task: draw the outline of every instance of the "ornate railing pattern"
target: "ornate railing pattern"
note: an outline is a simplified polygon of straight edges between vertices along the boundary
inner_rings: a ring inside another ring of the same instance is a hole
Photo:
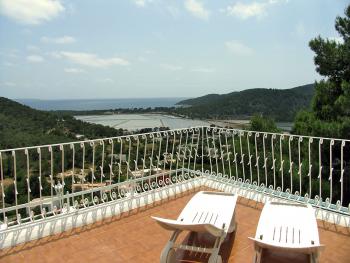
[[[309,202],[315,206],[349,214],[350,188],[350,140],[292,135],[206,127],[162,131],[142,134],[39,146],[0,150],[0,173],[1,179],[0,198],[0,225],[2,229],[96,205],[142,194],[160,188],[166,189],[180,183],[199,177],[209,178],[227,185],[233,185],[252,193],[269,194],[301,202]]]

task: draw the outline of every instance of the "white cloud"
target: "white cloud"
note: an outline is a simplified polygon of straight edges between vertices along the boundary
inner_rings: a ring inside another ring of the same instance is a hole
[[[146,2],[145,0],[135,0],[134,2],[137,6],[142,7],[144,7]]]
[[[7,0],[0,0],[0,12],[4,15],[20,23],[25,24],[39,24],[45,21],[49,21],[65,10],[65,9],[60,0]]]
[[[174,3],[168,3],[172,1],[153,0],[131,0],[137,7],[142,8],[146,8],[147,6],[151,6],[151,5],[156,8],[158,12],[162,13],[164,15],[168,15],[170,14],[174,19],[178,18],[180,14],[180,9],[176,6],[172,4]]]
[[[145,7],[147,3],[150,3],[154,1],[152,0],[133,0],[134,4],[139,7]]]
[[[172,71],[178,71],[184,69],[180,66],[171,64],[164,63],[166,64],[161,64],[160,66],[164,69]]]
[[[246,19],[252,17],[260,17],[265,14],[266,3],[259,3],[255,2],[248,4],[246,4],[239,2],[233,5],[226,8],[226,13],[229,15],[238,17],[242,19]]]
[[[140,8],[144,8],[152,4],[156,9],[165,15],[169,15],[169,14],[174,18],[178,18],[180,14],[180,9],[177,7],[173,5],[168,5],[168,3],[166,3],[171,1],[150,0],[132,0],[132,1],[136,6]]]
[[[40,63],[44,61],[44,58],[42,56],[36,55],[30,55],[26,57],[27,61],[33,63]]]
[[[66,68],[63,70],[67,73],[70,73],[75,74],[84,73],[85,71],[85,70],[78,68]]]
[[[237,2],[231,6],[227,6],[223,11],[224,12],[228,15],[231,16],[235,16],[241,19],[247,19],[252,17],[256,17],[258,18],[262,17],[267,14],[267,9],[271,6],[280,3],[284,2],[285,3],[289,1],[287,0],[268,0],[264,2],[257,2],[247,3]]]
[[[39,40],[44,43],[63,44],[68,44],[76,42],[76,39],[74,37],[70,36],[64,36],[62,37],[55,38],[47,37],[43,37]]]
[[[126,66],[130,64],[127,60],[117,57],[105,58],[101,58],[96,55],[96,54],[77,52],[67,52],[63,51],[56,56],[59,58],[60,56],[65,58],[74,63],[85,66],[93,67],[97,67],[104,68],[116,65],[122,66]]]
[[[208,20],[210,14],[209,10],[206,9],[200,1],[196,0],[185,0],[185,8],[194,16],[200,19]]]
[[[252,55],[255,52],[251,48],[243,44],[238,41],[234,40],[230,41],[225,42],[225,46],[228,50],[231,53],[235,55],[248,56]]]
[[[191,70],[192,72],[205,73],[212,73],[216,71],[214,68],[195,68]]]

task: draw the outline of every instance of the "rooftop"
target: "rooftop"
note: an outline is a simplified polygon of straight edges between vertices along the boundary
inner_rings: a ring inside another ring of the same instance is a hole
[[[150,217],[151,215],[172,218],[176,218],[190,198],[194,195],[194,191],[181,194],[177,197],[166,201],[158,202],[152,205],[125,213],[120,216],[110,218],[82,227],[13,247],[5,249],[0,252],[0,262],[24,262],[28,261],[35,262],[152,262],[158,262],[160,254],[170,234],[155,223]],[[236,209],[237,230],[227,238],[221,249],[221,256],[229,262],[251,262],[253,255],[253,243],[247,238],[254,236],[263,204],[241,197],[238,202]],[[321,253],[320,262],[348,262],[350,255],[350,233],[349,229],[318,220],[318,224],[321,243],[325,245],[325,250]],[[264,262],[290,262],[291,258],[295,262],[305,262],[304,255],[280,255],[269,253],[264,256]],[[206,254],[190,254],[178,253],[179,262],[205,262]],[[211,238],[207,235],[199,237],[206,243]],[[189,236],[182,235],[184,240]]]
[[[263,204],[271,200],[284,200],[311,205],[318,220],[321,244],[325,244],[325,250],[321,253],[320,262],[348,262],[350,254],[350,166],[348,160],[350,148],[350,140],[326,138],[204,127],[193,128],[75,142],[0,150],[0,262],[96,262],[158,262],[161,251],[171,234],[159,227],[149,216],[157,216],[175,219],[191,197],[201,189],[233,193],[239,196],[236,212],[237,231],[226,239],[221,252],[224,262],[251,262],[253,255],[253,244],[247,237],[254,237]],[[265,262],[303,262],[305,256],[289,254],[278,255],[267,252],[262,255]],[[181,262],[205,262],[207,254],[193,253],[176,254]],[[201,246],[209,247],[212,237],[202,234],[196,237]],[[85,189],[75,189],[80,177],[85,178],[85,183],[92,186]],[[153,172],[134,178],[133,173],[147,170]],[[182,233],[183,242],[192,237]],[[114,159],[115,153],[126,157]]]

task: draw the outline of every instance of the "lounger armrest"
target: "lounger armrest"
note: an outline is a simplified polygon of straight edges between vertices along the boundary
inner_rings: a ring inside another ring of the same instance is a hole
[[[196,232],[207,232],[216,237],[220,237],[223,233],[223,229],[218,228],[215,226],[211,224],[191,224],[182,222],[177,220],[167,219],[152,216],[153,219],[156,220],[159,225],[165,229],[171,231],[180,230],[184,230]]]
[[[313,252],[319,251],[324,249],[324,245],[318,244],[318,245],[302,246],[289,246],[285,244],[281,243],[273,243],[262,240],[256,238],[248,237],[251,240],[255,243],[255,245],[261,248],[268,248],[276,250],[293,251],[301,253],[310,254],[315,253]]]

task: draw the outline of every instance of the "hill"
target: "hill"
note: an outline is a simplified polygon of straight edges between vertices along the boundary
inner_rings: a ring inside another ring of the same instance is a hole
[[[72,116],[67,114],[61,114],[36,110],[6,98],[0,96],[0,149],[12,148],[17,147],[72,141],[77,140],[77,135],[83,135],[87,138],[106,137],[121,135],[122,131],[100,125],[86,123],[76,119]]]
[[[251,89],[225,94],[209,94],[201,97],[179,101],[178,105],[187,106],[178,109],[178,112],[193,118],[217,118],[221,119],[228,118],[248,118],[255,114],[260,114],[268,116],[280,121],[292,121],[299,110],[302,109],[308,108],[314,93],[314,84],[309,84],[289,89],[279,90],[281,89]]]

